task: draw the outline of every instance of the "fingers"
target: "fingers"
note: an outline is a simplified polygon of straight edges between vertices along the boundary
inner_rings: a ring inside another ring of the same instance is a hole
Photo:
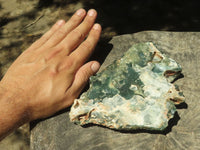
[[[97,16],[97,12],[93,9],[92,9],[88,11],[87,15],[82,23],[76,28],[68,34],[64,40],[60,43],[61,47],[63,47],[64,50],[68,52],[68,54],[76,48],[84,39],[91,29],[94,24],[95,20]]]
[[[52,49],[48,49],[46,53],[46,59],[47,61],[53,58],[53,59],[60,60],[63,62],[59,70],[69,68],[68,62],[70,62],[66,59],[69,59],[69,55],[73,57],[74,64],[77,64],[77,66],[71,66],[72,69],[73,67],[75,71],[86,61],[91,54],[97,43],[99,39],[101,31],[101,26],[98,24],[93,25],[97,15],[97,14],[95,10],[91,9],[92,10],[89,10],[87,15],[83,22],[76,28],[67,35],[67,36],[62,42]],[[88,33],[89,32],[90,32],[88,37],[81,45],[81,43],[85,37]],[[75,51],[74,48],[78,46],[79,44],[80,45]],[[67,58],[63,58],[63,57],[63,56]],[[72,53],[72,54],[69,53],[73,52]],[[65,59],[64,60],[64,61],[61,60]]]
[[[69,72],[69,69],[71,73],[72,73],[76,72],[85,62],[90,56],[96,45],[100,37],[101,30],[101,26],[99,24],[95,24],[91,30],[87,39],[75,50],[69,55],[65,55],[66,52],[60,52],[60,54],[56,56],[61,57],[56,60],[58,60],[61,58],[62,55],[62,60],[63,60],[59,65],[59,66],[58,70],[60,71]],[[54,58],[56,59],[56,57]]]
[[[32,44],[29,49],[36,49],[42,46],[45,42],[49,40],[54,33],[61,27],[65,24],[65,21],[64,20],[60,20],[58,21],[52,26],[50,30],[46,32],[43,36]]]
[[[70,19],[66,24],[58,29],[52,36],[43,46],[43,49],[49,48],[54,46],[56,45],[64,39],[69,32],[70,32],[80,24],[84,18],[86,14],[86,11],[83,9],[79,9]]]
[[[100,64],[96,61],[92,61],[90,62],[89,62],[84,65],[79,69],[75,75],[74,81],[71,86],[68,90],[69,93],[75,97],[78,97],[80,93],[87,83],[89,78],[90,78],[90,76],[94,75],[99,69],[100,68]]]
[[[88,37],[87,38],[83,43],[81,43],[79,47],[69,55],[72,57],[76,62],[77,60],[77,67],[79,67],[89,58],[93,51],[100,37],[101,31],[101,26],[99,24],[95,24],[91,30]]]

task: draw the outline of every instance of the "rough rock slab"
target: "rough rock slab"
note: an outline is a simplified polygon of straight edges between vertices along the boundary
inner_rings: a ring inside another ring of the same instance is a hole
[[[182,150],[187,149],[198,150],[200,147],[200,108],[199,110],[200,102],[200,95],[199,97],[200,89],[200,39],[200,33],[192,32],[168,32],[146,31],[133,34],[118,36],[115,37],[109,42],[113,44],[113,49],[109,54],[101,68],[102,69],[109,65],[116,59],[120,58],[124,52],[123,50],[127,50],[132,44],[143,42],[151,41],[156,44],[156,47],[161,50],[172,58],[179,62],[183,69],[184,79],[177,80],[176,82],[183,91],[186,98],[186,104],[178,107],[178,114],[170,123],[171,128],[167,128],[167,130],[163,132],[155,132],[139,130],[132,132],[120,132],[96,126],[89,126],[84,128],[75,124],[70,122],[68,112],[60,114],[38,123],[31,131],[31,149],[36,150],[48,149],[61,150],[71,149],[76,150],[82,149],[83,150],[120,150],[122,149],[131,150],[135,149],[140,150],[175,150]]]

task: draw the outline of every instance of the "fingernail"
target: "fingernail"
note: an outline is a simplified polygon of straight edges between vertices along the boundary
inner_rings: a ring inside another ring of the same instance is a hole
[[[88,15],[90,16],[94,16],[96,12],[94,11],[96,10],[92,9],[88,11]]]
[[[100,64],[96,62],[92,64],[91,68],[94,73],[95,73],[99,70],[100,66]]]
[[[100,25],[99,24],[95,24],[93,27],[94,30],[99,30],[100,29]]]
[[[78,16],[82,16],[84,13],[84,9],[80,9],[79,10],[78,9],[76,13]]]
[[[56,24],[60,26],[63,24],[64,24],[65,21],[63,20],[59,20],[59,22],[58,20]]]

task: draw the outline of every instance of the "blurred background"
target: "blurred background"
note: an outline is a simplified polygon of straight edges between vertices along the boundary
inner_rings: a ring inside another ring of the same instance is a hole
[[[98,15],[97,22],[101,24],[103,29],[100,41],[92,58],[98,60],[102,63],[104,59],[111,49],[110,45],[108,43],[112,37],[124,34],[130,34],[142,31],[150,30],[184,32],[200,32],[200,1],[196,0],[170,0],[166,1],[162,0],[128,0],[124,1],[120,0],[0,0],[0,80],[10,65],[15,59],[22,52],[44,33],[59,19],[63,19],[68,20],[75,11],[80,8],[84,8],[88,11],[91,7],[98,11]],[[29,150],[29,125],[26,124],[14,132],[0,143],[0,149],[5,150]]]

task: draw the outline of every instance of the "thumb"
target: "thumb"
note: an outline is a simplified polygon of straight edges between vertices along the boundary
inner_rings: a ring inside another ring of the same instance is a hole
[[[96,73],[99,69],[100,68],[100,64],[96,61],[93,61],[89,62],[84,65],[79,69],[75,75],[75,77],[74,81],[71,86],[69,90],[68,88],[68,92],[70,92],[74,97],[78,97],[82,90],[84,88],[88,81],[90,77],[91,76],[95,74],[96,74]]]

